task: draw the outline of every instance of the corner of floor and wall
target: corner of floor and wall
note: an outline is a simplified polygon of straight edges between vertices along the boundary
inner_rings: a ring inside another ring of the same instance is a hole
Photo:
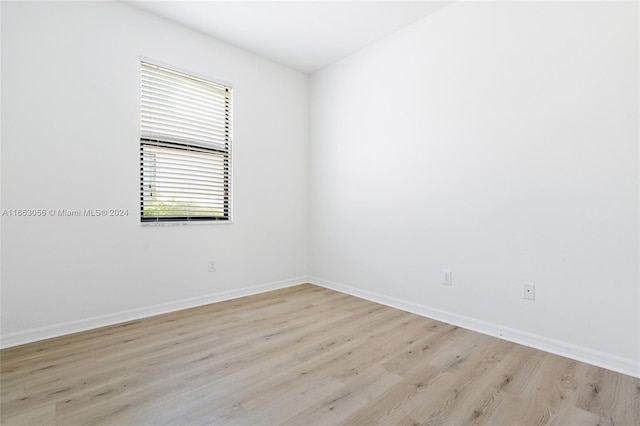
[[[309,76],[119,2],[1,2],[2,209],[124,209],[132,213],[124,217],[2,216],[1,347],[7,347],[101,326],[308,282],[640,378],[640,159],[639,8],[637,2],[457,2]],[[234,84],[234,221],[226,225],[142,227],[138,218],[138,76],[140,55]],[[534,286],[533,300],[523,298],[525,285]],[[208,261],[216,260],[216,272],[207,272]]]

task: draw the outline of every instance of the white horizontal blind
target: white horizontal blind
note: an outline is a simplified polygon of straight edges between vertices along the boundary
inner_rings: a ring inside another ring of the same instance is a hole
[[[192,76],[143,61],[141,65],[141,138],[140,142],[141,198],[141,221],[148,222],[222,220],[231,220],[231,178],[232,92],[231,87]]]

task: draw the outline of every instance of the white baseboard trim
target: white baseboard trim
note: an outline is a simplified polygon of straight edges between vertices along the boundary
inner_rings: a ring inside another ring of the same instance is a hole
[[[640,361],[624,358],[541,336],[479,320],[408,301],[322,279],[312,276],[308,278],[310,283],[402,310],[495,337],[593,365],[638,378],[640,378]]]
[[[144,307],[80,320],[50,325],[43,327],[7,334],[0,336],[0,348],[6,348],[93,329],[167,313],[205,305],[293,286],[308,283],[308,277],[304,276],[286,280],[233,290],[225,291],[198,297]]]

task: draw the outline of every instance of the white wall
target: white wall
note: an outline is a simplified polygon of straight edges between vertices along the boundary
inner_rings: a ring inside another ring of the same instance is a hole
[[[638,126],[639,109],[638,4],[597,2],[487,3],[460,3],[450,6],[313,75],[310,84],[311,277],[315,282],[446,318],[516,340],[640,375],[639,210]],[[536,301],[522,300],[523,281],[536,284]],[[441,286],[441,270],[453,270],[453,286]]]
[[[118,2],[64,2],[22,3],[2,2],[2,209],[39,208],[51,209],[102,208],[129,209],[128,218],[55,217],[31,218],[2,217],[2,336],[4,345],[152,312],[154,306],[175,307],[177,301],[220,295],[237,295],[252,287],[264,285],[263,289],[305,281],[308,268],[307,125],[308,77]],[[228,225],[144,227],[139,224],[139,59],[141,55],[234,84],[234,224]],[[207,260],[217,259],[217,273],[207,273]]]

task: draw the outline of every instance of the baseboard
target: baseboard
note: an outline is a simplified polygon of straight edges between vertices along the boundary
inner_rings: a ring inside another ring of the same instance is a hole
[[[209,304],[237,298],[302,284],[308,283],[308,277],[304,276],[240,289],[227,291],[161,304],[99,316],[81,320],[68,322],[7,334],[0,336],[0,347],[5,348],[20,345],[79,332],[153,316]]]
[[[310,283],[402,310],[495,337],[600,367],[638,378],[640,378],[640,363],[636,360],[624,358],[541,336],[505,327],[415,303],[337,283],[312,276],[308,278]]]

